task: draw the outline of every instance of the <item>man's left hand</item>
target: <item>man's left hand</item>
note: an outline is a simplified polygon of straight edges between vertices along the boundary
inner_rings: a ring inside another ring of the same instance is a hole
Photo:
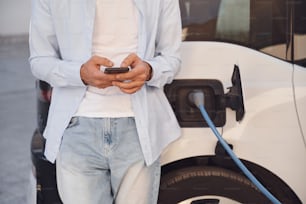
[[[145,83],[147,81],[151,79],[152,71],[152,70],[151,66],[140,58],[134,53],[132,53],[125,58],[121,64],[122,67],[126,67],[130,66],[132,68],[129,72],[116,75],[116,80],[118,81],[113,81],[112,85],[119,87],[124,93],[132,94],[139,90]]]

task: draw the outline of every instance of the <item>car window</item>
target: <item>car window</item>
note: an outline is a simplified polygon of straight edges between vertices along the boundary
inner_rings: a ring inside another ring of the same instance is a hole
[[[294,16],[299,16],[299,20],[295,22],[296,34],[295,36],[296,40],[294,52],[298,57],[300,63],[306,59],[306,46],[301,46],[303,43],[296,41],[301,40],[302,36],[305,38],[306,31],[305,8],[305,0],[296,0],[301,2],[300,7],[295,3],[291,3],[294,1],[284,0],[180,0],[180,5],[182,18],[183,32],[182,37],[183,41],[215,41],[228,42],[249,47],[281,59],[291,62],[293,57],[292,48],[292,36],[289,31],[292,24],[292,14],[295,8],[300,8]],[[304,5],[303,10],[301,5]]]

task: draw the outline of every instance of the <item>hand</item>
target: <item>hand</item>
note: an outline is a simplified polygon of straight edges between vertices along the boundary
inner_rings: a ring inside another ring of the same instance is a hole
[[[120,74],[116,74],[116,80],[118,81],[113,81],[112,85],[116,86],[120,88],[122,92],[130,94],[134,93],[140,89],[145,83],[146,81],[150,80],[151,76],[152,70],[151,66],[140,58],[134,53],[132,53],[125,58],[121,64],[122,67],[126,67],[130,66],[131,67],[131,71],[124,73]]]
[[[110,67],[113,66],[113,62],[106,58],[97,56],[92,56],[87,62],[83,64],[81,68],[80,73],[81,78],[84,83],[84,84],[93,86],[99,88],[105,88],[111,86],[112,86],[113,81],[117,79],[115,75],[108,74],[104,74],[101,70],[100,72],[100,66]]]

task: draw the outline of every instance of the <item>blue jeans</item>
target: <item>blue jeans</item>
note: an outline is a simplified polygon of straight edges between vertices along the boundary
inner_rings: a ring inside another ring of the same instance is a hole
[[[159,160],[149,166],[145,165],[136,129],[134,118],[96,118],[74,117],[65,131],[58,156],[56,161],[57,171],[57,183],[60,196],[64,204],[110,204],[114,203],[119,204],[156,204],[157,202],[160,174],[160,165]]]

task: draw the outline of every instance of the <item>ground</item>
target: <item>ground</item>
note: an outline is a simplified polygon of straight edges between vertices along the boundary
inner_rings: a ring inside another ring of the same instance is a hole
[[[36,123],[35,80],[31,73],[28,61],[29,54],[28,47],[27,37],[25,36],[14,38],[5,38],[0,36],[0,204],[20,204],[33,203],[33,179],[31,179],[31,166],[30,145],[31,139]]]

